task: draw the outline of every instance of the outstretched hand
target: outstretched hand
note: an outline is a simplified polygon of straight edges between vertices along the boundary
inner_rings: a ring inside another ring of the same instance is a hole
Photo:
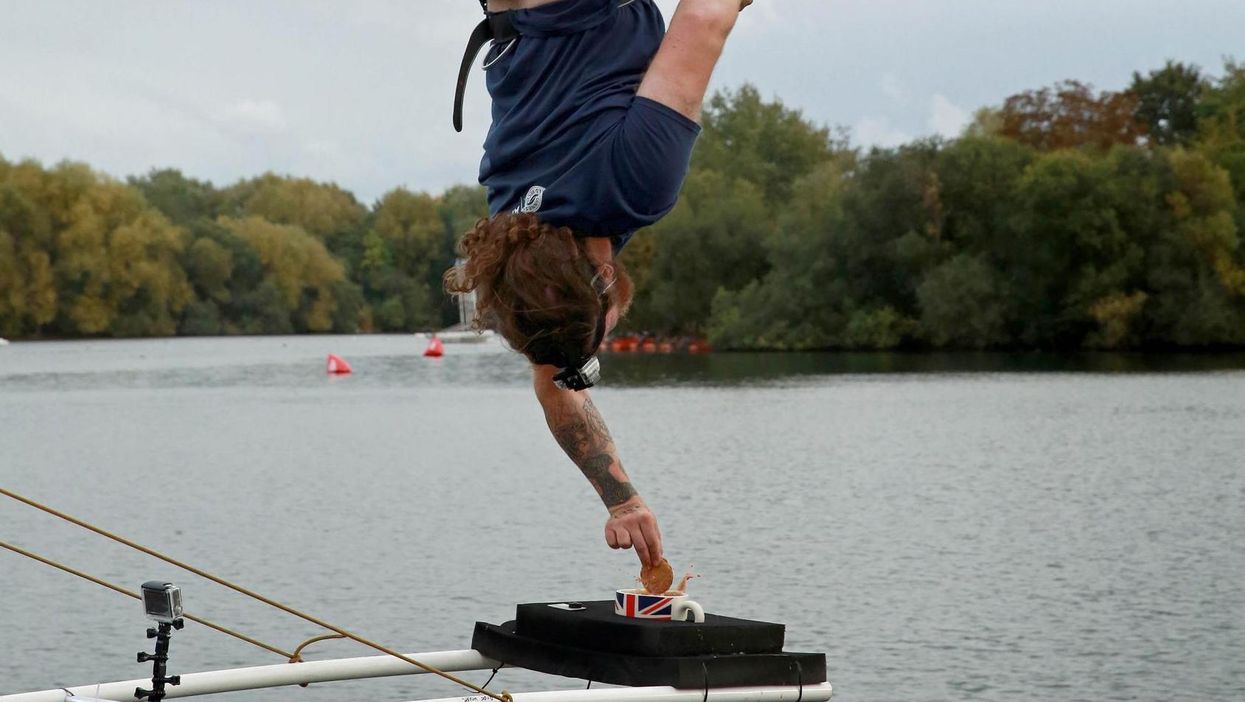
[[[610,509],[610,516],[605,525],[605,539],[610,547],[616,549],[634,548],[642,564],[646,565],[660,563],[663,557],[662,540],[656,517],[638,496]]]

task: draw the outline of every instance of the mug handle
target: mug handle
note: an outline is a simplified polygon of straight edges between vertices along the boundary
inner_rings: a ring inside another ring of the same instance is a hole
[[[672,620],[686,621],[686,614],[690,611],[693,615],[693,619],[695,623],[703,623],[705,620],[704,610],[700,604],[691,600],[681,600],[674,603],[672,607]]]

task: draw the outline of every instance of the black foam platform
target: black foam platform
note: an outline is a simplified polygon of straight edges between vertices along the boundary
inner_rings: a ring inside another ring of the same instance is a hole
[[[516,620],[499,625],[477,622],[471,647],[492,659],[537,671],[600,682],[632,686],[659,685],[696,689],[748,685],[801,685],[826,681],[825,654],[782,652],[783,625],[706,614],[705,623],[636,620],[614,614],[612,601],[584,602],[585,609],[578,611],[551,608],[545,603],[519,605]]]
[[[577,611],[555,608],[546,603],[521,604],[517,606],[515,634],[523,637],[605,652],[650,656],[675,656],[747,653],[781,653],[784,640],[785,626],[780,624],[706,614],[704,624],[630,618],[616,615],[612,601],[582,603],[586,609]]]

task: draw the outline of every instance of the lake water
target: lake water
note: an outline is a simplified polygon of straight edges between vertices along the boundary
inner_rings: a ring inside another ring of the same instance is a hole
[[[711,612],[786,623],[787,650],[825,651],[837,700],[1240,700],[1245,691],[1245,356],[717,355],[693,357],[607,356],[604,385],[593,393],[635,482],[658,514],[675,570],[696,565],[692,594]],[[633,554],[606,549],[601,534],[605,513],[593,491],[548,435],[520,358],[493,345],[452,345],[444,359],[424,359],[418,337],[364,336],[23,343],[0,348],[0,484],[406,652],[468,648],[474,621],[505,621],[519,602],[607,598],[638,573]],[[137,602],[0,549],[0,693],[150,676],[133,654],[150,646]],[[317,628],[1,497],[0,538],[132,589],[151,578],[181,585],[187,610],[289,650]],[[250,700],[406,699],[459,693],[453,685],[414,676],[225,696]],[[173,638],[170,672],[278,663],[279,657],[191,623]],[[572,681],[506,669],[492,688],[577,687]],[[329,642],[311,648],[311,659],[371,654],[356,644]],[[322,372],[329,351],[346,356],[356,373],[332,379]]]

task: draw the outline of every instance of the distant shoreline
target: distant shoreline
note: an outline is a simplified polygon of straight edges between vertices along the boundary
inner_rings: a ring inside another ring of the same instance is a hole
[[[898,356],[927,357],[946,355],[1061,357],[1083,356],[1090,357],[1112,357],[1151,356],[1155,357],[1208,356],[1245,354],[1245,346],[1216,345],[1192,346],[1157,345],[1148,348],[1112,349],[1019,347],[972,348],[904,346],[892,348],[862,348],[832,347],[797,349],[766,347],[742,349],[708,349],[691,353],[708,354],[748,354],[755,353],[785,355],[809,354],[849,355],[853,354],[868,355],[885,354]],[[119,342],[203,339],[208,340],[290,338],[310,338],[403,337],[426,338],[440,331],[416,331],[412,332],[387,332],[259,334],[182,335],[121,337],[99,336],[65,337],[47,336],[0,339],[0,345],[75,342]],[[637,356],[687,353],[686,346],[689,341],[699,341],[699,337],[628,334],[620,336],[654,339],[658,344],[671,343],[676,348],[665,351],[619,350],[609,349],[609,338],[601,352],[613,356]]]

